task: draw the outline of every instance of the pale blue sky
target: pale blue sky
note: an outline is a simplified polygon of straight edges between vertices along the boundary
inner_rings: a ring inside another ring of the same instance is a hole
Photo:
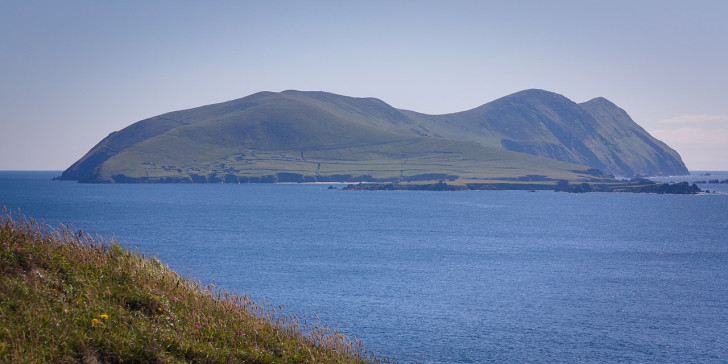
[[[66,169],[106,135],[139,120],[170,111],[239,98],[259,91],[322,90],[355,97],[378,97],[393,106],[428,113],[445,113],[466,110],[523,89],[539,88],[557,92],[579,103],[602,95],[626,110],[639,125],[680,152],[690,170],[728,170],[728,1],[360,1],[38,1],[0,1],[0,169]]]

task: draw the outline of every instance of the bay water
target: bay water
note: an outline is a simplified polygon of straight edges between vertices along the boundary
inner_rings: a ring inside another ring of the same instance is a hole
[[[314,319],[314,312],[324,324],[363,341],[369,351],[400,362],[445,363],[514,362],[728,362],[728,184],[699,185],[713,193],[697,195],[669,195],[610,193],[567,194],[548,191],[472,191],[450,192],[408,191],[344,191],[328,189],[329,184],[163,184],[95,185],[50,181],[61,172],[5,172],[0,172],[0,205],[53,225],[68,224],[74,229],[118,240],[121,246],[155,256],[183,275],[284,308],[287,313]],[[728,175],[714,172],[711,178],[727,179]]]

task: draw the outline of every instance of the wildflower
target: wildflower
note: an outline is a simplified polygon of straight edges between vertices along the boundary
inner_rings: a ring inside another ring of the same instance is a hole
[[[244,334],[243,330],[239,330],[235,333],[240,336],[244,335]]]
[[[162,308],[160,307],[158,307],[157,310],[158,312],[162,312]]]
[[[95,318],[91,320],[92,325],[94,326],[100,323],[101,322],[97,319]]]
[[[100,317],[102,319],[106,320],[110,317],[106,314],[101,314]]]

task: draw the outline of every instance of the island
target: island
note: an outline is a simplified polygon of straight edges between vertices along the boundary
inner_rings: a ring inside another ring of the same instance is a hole
[[[358,98],[317,91],[260,92],[235,100],[172,112],[139,121],[110,134],[66,170],[57,179],[88,183],[287,183],[332,182],[377,184],[412,189],[422,188],[475,189],[564,189],[557,184],[566,181],[569,190],[637,190],[622,179],[644,176],[687,175],[688,171],[677,152],[653,137],[633,121],[625,111],[600,96],[580,104],[553,92],[532,89],[515,93],[465,111],[440,115],[431,115],[396,108],[376,98]],[[640,189],[654,189],[642,180]]]

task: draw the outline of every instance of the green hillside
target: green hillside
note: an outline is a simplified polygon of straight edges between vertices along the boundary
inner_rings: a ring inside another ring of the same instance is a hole
[[[679,174],[684,167],[677,154],[639,128],[628,116],[614,113],[616,106],[590,103],[584,108],[559,95],[543,91],[531,90],[500,99],[467,112],[434,116],[396,109],[378,99],[348,97],[322,92],[285,91],[280,93],[262,92],[237,100],[169,113],[138,122],[120,131],[111,134],[62,174],[62,179],[86,182],[234,182],[375,181],[520,179],[527,178],[580,181],[606,178],[594,169],[625,175],[640,174]],[[596,116],[604,119],[604,126],[596,122]]]
[[[15,219],[4,210],[0,218],[0,363],[350,363],[381,362],[365,351],[361,344],[314,322],[305,325],[294,316],[286,316],[272,308],[259,305],[245,297],[206,286],[175,273],[162,263],[124,250],[119,245],[66,230],[51,230],[33,221],[22,218]]]

